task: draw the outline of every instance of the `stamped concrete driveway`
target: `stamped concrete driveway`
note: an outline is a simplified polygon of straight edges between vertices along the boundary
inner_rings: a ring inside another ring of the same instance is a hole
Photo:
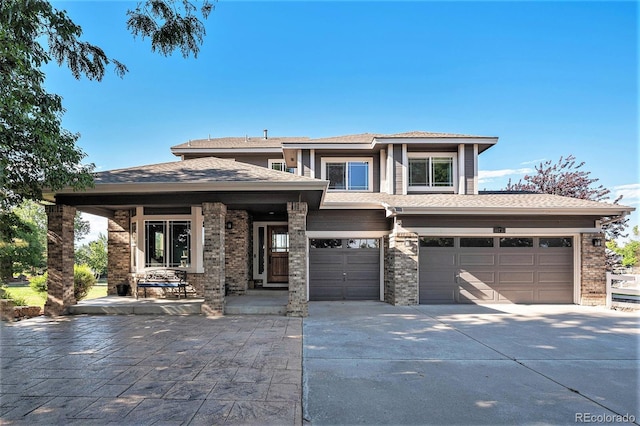
[[[223,317],[119,315],[115,316],[74,316],[51,319],[43,317],[0,325],[0,425],[207,425],[219,424],[298,425],[302,424],[301,405],[301,319],[272,316],[227,316]]]
[[[303,402],[305,419],[313,425],[336,424],[412,424],[461,425],[498,424],[521,425],[594,423],[619,423],[627,419],[637,424],[640,417],[638,390],[638,359],[639,325],[638,314],[580,306],[432,305],[409,307],[397,307],[375,302],[313,302],[303,326]]]

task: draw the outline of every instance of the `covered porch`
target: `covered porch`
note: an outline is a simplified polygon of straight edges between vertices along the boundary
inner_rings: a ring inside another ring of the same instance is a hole
[[[226,160],[207,158],[98,173],[95,187],[82,193],[63,191],[47,194],[46,200],[56,204],[47,206],[48,228],[48,296],[45,308],[45,315],[61,315],[78,312],[82,309],[100,311],[145,311],[198,313],[211,316],[233,313],[238,299],[244,302],[264,300],[270,297],[278,304],[286,294],[286,316],[307,316],[307,252],[306,217],[309,208],[318,208],[326,186],[326,182]],[[73,221],[77,210],[108,217],[108,297],[99,302],[77,304],[73,296],[74,237]],[[134,304],[135,297],[117,296],[116,285],[128,284],[135,293],[137,281],[148,269],[159,268],[183,269],[195,294],[185,300],[140,299]],[[264,229],[253,225],[277,223],[286,237],[285,257],[281,258],[286,264],[277,278],[281,292],[250,296],[257,256],[267,248],[263,236]]]

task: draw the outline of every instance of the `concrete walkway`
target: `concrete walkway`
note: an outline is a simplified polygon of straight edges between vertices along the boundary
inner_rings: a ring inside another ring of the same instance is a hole
[[[0,325],[0,424],[41,425],[149,425],[154,424],[173,425],[252,424],[301,425],[301,319],[270,316],[227,316],[211,320],[202,316],[100,316],[65,316],[54,320],[43,317]]]
[[[409,307],[394,307],[380,302],[316,302],[310,304],[310,315],[304,322],[304,354],[303,365],[305,418],[314,425],[353,424],[513,425],[574,424],[582,422],[620,423],[633,417],[636,423],[640,420],[638,385],[639,364],[638,349],[640,328],[637,314],[580,306],[432,305]]]

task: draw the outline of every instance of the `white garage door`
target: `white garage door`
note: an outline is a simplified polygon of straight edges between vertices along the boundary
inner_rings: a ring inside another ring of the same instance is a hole
[[[570,237],[433,237],[420,237],[419,268],[419,303],[573,303],[573,241]]]

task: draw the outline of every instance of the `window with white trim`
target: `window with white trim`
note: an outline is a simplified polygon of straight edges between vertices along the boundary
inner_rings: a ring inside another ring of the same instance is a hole
[[[191,262],[191,221],[187,220],[150,220],[145,222],[145,267],[189,267]]]
[[[372,158],[321,158],[322,180],[329,180],[329,190],[336,191],[372,191],[372,184],[373,162]]]
[[[408,191],[421,191],[454,190],[457,183],[457,157],[455,153],[407,153],[408,161]]]
[[[269,168],[275,170],[279,171],[283,171],[294,174],[296,173],[296,168],[291,167],[287,167],[286,163],[284,160],[274,159],[269,159],[268,162]]]

